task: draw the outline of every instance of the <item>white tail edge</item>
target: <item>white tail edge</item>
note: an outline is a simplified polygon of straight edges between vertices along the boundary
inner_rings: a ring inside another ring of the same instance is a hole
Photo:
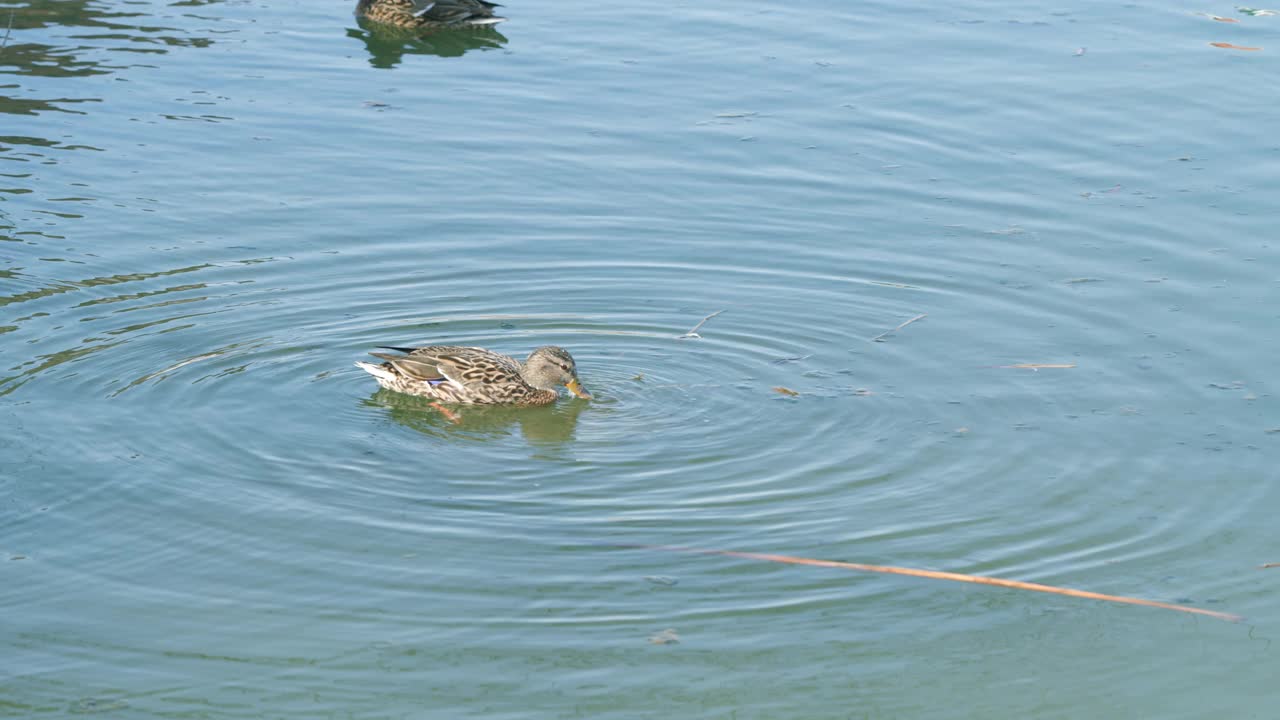
[[[395,377],[392,373],[379,365],[360,361],[356,361],[354,364],[380,380],[391,380]]]

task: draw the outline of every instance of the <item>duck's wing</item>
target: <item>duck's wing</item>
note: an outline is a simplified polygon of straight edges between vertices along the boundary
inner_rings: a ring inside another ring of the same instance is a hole
[[[494,15],[493,9],[500,5],[482,0],[414,0],[416,15],[428,21],[449,24],[465,24],[480,25],[500,22],[505,19]]]
[[[387,361],[395,368],[409,377],[429,382],[436,381],[447,381],[461,388],[476,388],[521,381],[519,363],[512,358],[480,348],[453,346],[431,346],[420,348],[383,347],[405,353],[405,355],[391,355],[383,353],[370,353]]]

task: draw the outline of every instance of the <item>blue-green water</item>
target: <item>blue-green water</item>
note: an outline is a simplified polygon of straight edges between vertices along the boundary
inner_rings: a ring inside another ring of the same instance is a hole
[[[997,2],[798,4],[508,3],[500,34],[409,39],[369,34],[342,3],[39,1],[0,5],[14,19],[0,64],[0,717],[164,718],[1246,718],[1274,713],[1279,570],[1275,530],[1280,419],[1273,386],[1280,277],[1280,109],[1275,100],[1280,17],[1240,15],[1231,6],[1085,3],[1050,10]],[[543,343],[568,347],[595,399],[530,410],[462,409],[459,423],[377,386],[352,364],[376,344],[477,344],[520,355]],[[1245,614],[1246,623],[978,586],[609,546],[609,542],[734,549],[995,575]],[[719,309],[693,339],[679,336]]]

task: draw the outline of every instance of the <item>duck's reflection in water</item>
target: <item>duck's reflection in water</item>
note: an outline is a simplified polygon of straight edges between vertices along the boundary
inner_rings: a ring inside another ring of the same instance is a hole
[[[404,55],[433,55],[443,57],[459,57],[472,50],[491,50],[503,47],[508,39],[494,29],[486,28],[432,31],[402,28],[371,22],[363,18],[355,18],[360,27],[348,29],[347,36],[363,41],[370,56],[370,64],[379,68],[393,68],[401,63]]]
[[[450,440],[465,439],[483,442],[511,436],[518,431],[529,444],[556,447],[573,441],[579,415],[592,403],[574,399],[565,399],[554,404],[541,406],[446,405],[447,413],[433,407],[433,400],[380,389],[365,401],[367,405],[385,408],[393,421],[426,435]]]

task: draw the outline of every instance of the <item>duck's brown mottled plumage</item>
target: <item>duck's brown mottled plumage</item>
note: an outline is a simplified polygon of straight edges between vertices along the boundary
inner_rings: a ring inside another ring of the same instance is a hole
[[[493,9],[499,5],[482,0],[384,0],[359,0],[356,9],[356,15],[393,27],[426,30],[436,30],[487,27],[506,19],[494,15]]]
[[[382,387],[395,391],[432,398],[441,402],[471,404],[514,404],[539,405],[554,402],[558,396],[558,388],[564,386],[579,397],[590,398],[578,380],[574,361],[567,351],[557,347],[546,346],[535,349],[523,365],[513,358],[481,348],[454,346],[429,346],[417,348],[386,347],[403,354],[370,353],[386,361],[377,365],[360,361],[355,364],[374,376]]]

